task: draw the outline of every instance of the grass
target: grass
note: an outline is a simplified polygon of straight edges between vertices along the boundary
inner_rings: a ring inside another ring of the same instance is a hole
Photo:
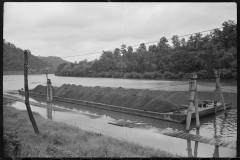
[[[17,110],[9,105],[3,105],[3,113],[4,135],[3,133],[4,141],[4,153],[5,157],[178,157],[178,155],[169,153],[153,148],[141,146],[141,145],[123,140],[115,139],[111,137],[96,133],[88,131],[84,131],[79,128],[67,124],[46,119],[37,113],[33,113],[39,129],[40,133],[39,135],[35,134],[27,113],[26,111]]]

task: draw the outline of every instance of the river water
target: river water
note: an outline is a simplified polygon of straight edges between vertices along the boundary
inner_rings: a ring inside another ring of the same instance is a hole
[[[60,102],[53,102],[52,105],[58,107],[65,108],[70,110],[73,112],[62,112],[47,110],[47,109],[34,106],[31,106],[32,110],[37,112],[46,118],[50,118],[57,121],[62,121],[69,124],[78,126],[83,129],[101,133],[107,135],[117,138],[124,139],[141,144],[141,145],[153,147],[183,156],[212,157],[236,157],[236,150],[201,143],[173,137],[166,136],[159,133],[161,129],[167,129],[177,131],[185,131],[185,124],[181,124],[170,122],[144,117],[111,111]],[[151,80],[137,80],[123,79],[101,78],[62,77],[55,76],[51,74],[47,76],[51,79],[53,86],[60,86],[65,83],[87,86],[119,87],[127,88],[160,89],[171,90],[170,85],[183,84],[178,90],[188,90],[188,85],[186,81],[173,81]],[[237,109],[236,102],[233,102],[233,108],[228,111],[228,117],[226,117],[220,112],[216,115],[211,115],[200,119],[201,125],[199,132],[201,136],[210,137],[216,137],[222,140],[229,141],[236,141],[237,135]],[[17,89],[24,88],[24,75],[3,75],[3,92],[23,99],[25,98],[17,94]],[[29,89],[32,89],[40,84],[46,85],[46,75],[29,75]],[[110,122],[116,122],[122,120],[138,124],[138,127],[131,128],[115,126],[107,123]],[[236,90],[236,82],[221,82],[222,87],[232,90]],[[25,110],[26,108],[24,103],[20,102],[11,102],[12,106],[18,109]],[[44,99],[31,97],[30,101],[46,104],[46,100]],[[190,133],[196,134],[195,121],[192,121]],[[204,81],[200,82],[203,83],[214,86],[214,81]],[[47,115],[50,111],[52,116]],[[161,88],[161,86],[166,86],[165,88]]]

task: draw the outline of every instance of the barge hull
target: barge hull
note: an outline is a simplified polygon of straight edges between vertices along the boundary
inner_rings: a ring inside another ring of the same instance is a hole
[[[100,103],[85,101],[61,97],[53,96],[53,100],[58,101],[70,103],[75,104],[92,107],[97,108],[114,111],[130,114],[142,116],[151,118],[174,122],[180,123],[184,123],[186,121],[187,115],[185,114],[181,114],[165,113],[161,113],[149,111],[147,111],[135,109],[123,107],[111,105]],[[211,114],[215,112],[214,108],[210,108],[203,111],[199,112],[199,116],[202,117]],[[28,92],[30,96],[42,98],[46,98],[46,95],[32,92]],[[25,91],[21,90],[18,90],[20,95],[25,95]],[[223,109],[223,105],[219,105],[217,109],[218,111]],[[226,103],[226,108],[232,107],[230,103]],[[192,113],[192,119],[195,119],[195,113]]]

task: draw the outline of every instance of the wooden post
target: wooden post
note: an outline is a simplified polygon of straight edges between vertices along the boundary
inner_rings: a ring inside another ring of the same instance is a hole
[[[198,141],[195,141],[194,153],[194,157],[197,157],[198,145]],[[199,135],[199,129],[196,129],[196,135]]]
[[[24,76],[25,92],[25,102],[28,114],[33,127],[36,134],[39,134],[39,131],[36,123],[31,110],[29,102],[29,98],[28,83],[28,54],[27,56],[28,52],[26,49],[24,52]]]
[[[198,105],[198,100],[197,87],[197,83],[195,82],[196,85],[195,90],[195,94],[194,99],[195,109],[196,123],[196,128],[198,129],[200,126],[199,114]]]
[[[224,108],[225,114],[226,117],[227,115],[226,108],[224,99],[223,94],[221,89],[220,80],[220,72],[217,70],[214,71],[214,72],[216,80],[216,86],[217,94],[219,91],[222,100],[222,104]]]
[[[217,101],[214,101],[214,103],[215,115],[217,112]]]
[[[52,101],[52,89],[51,80],[49,78],[49,99],[51,103]]]
[[[191,144],[191,140],[187,139],[187,145],[188,157],[193,157],[192,152]]]
[[[46,70],[46,73],[47,83],[46,87],[47,91],[47,102],[49,102],[49,89],[48,76],[48,70]]]
[[[190,76],[189,84],[190,82],[189,89],[190,94],[189,99],[189,103],[187,117],[186,125],[186,129],[188,132],[190,128],[191,118],[193,110],[195,94],[196,82],[197,75],[196,74],[192,74],[191,78]]]
[[[216,122],[217,124],[217,119],[215,115],[214,120],[214,138],[217,138],[217,125]],[[213,155],[213,157],[219,157],[219,146],[216,146],[215,144],[215,149]]]
[[[47,109],[46,111],[47,117],[48,119],[52,119],[52,110],[51,109]]]
[[[51,80],[49,79],[47,79],[47,102],[51,102],[52,100],[52,91]]]
[[[49,90],[48,83],[46,87],[47,89],[47,102],[49,102]]]

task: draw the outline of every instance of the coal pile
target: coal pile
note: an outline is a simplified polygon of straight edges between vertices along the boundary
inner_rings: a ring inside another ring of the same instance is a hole
[[[189,100],[187,92],[173,91],[163,91],[135,89],[126,89],[119,87],[120,88],[102,87],[97,86],[93,87],[90,87],[78,85],[63,84],[62,86],[58,87],[53,87],[53,96],[55,96],[80,100],[95,102],[131,108],[157,112],[165,112],[180,107],[180,105],[189,103]],[[46,86],[38,85],[32,91],[36,93],[46,94]]]

